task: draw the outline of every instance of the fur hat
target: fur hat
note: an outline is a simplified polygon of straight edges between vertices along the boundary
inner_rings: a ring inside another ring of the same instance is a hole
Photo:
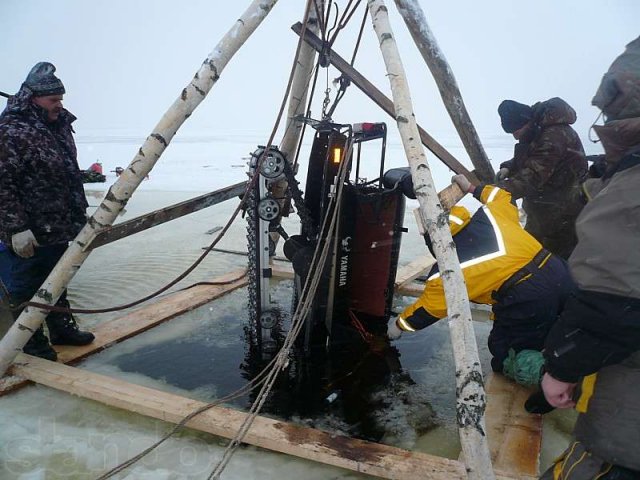
[[[505,100],[499,105],[498,110],[501,120],[502,127],[506,133],[513,133],[521,128],[534,118],[534,111],[530,106],[511,100]]]
[[[60,79],[55,76],[54,73],[56,69],[54,65],[48,62],[39,62],[32,68],[24,82],[23,85],[27,87],[33,92],[33,96],[38,97],[43,96],[64,94],[65,90],[64,86]]]

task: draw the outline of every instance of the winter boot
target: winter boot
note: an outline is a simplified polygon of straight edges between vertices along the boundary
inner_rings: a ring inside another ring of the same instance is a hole
[[[62,314],[57,312],[53,312],[48,315],[46,321],[49,331],[50,340],[53,345],[70,345],[79,346],[86,345],[92,342],[95,338],[94,334],[90,332],[80,330],[73,316],[69,313]]]
[[[45,334],[42,325],[35,332],[23,348],[23,352],[30,355],[53,361],[57,361],[57,353],[51,346]]]

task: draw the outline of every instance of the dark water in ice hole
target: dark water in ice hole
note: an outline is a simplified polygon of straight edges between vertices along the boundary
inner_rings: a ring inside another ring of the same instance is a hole
[[[409,447],[418,436],[438,426],[455,432],[455,388],[453,358],[446,321],[442,321],[421,332],[407,334],[390,345],[381,339],[375,343],[380,347],[374,351],[366,344],[345,346],[328,362],[321,358],[320,365],[308,364],[305,370],[281,375],[263,409],[262,414],[361,438]],[[243,289],[230,293],[208,305],[168,323],[188,321],[194,317],[205,315],[206,321],[194,322],[193,329],[187,329],[188,333],[116,356],[112,362],[122,371],[138,373],[188,391],[212,387],[221,397],[244,386],[266,363],[248,350],[244,328],[247,322],[247,290]],[[285,323],[288,327],[291,298],[291,281],[280,281],[272,293],[272,298],[286,314]],[[490,325],[474,322],[484,371],[487,367],[486,338]],[[252,394],[230,402],[235,408],[247,409],[256,396]],[[395,303],[397,311],[412,298],[397,298]],[[215,341],[222,324],[225,341]],[[199,401],[213,401],[199,394]],[[291,369],[300,365],[293,361]],[[157,328],[171,328],[166,324]]]

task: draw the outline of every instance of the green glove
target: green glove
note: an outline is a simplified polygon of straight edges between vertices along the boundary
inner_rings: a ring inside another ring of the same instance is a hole
[[[514,380],[517,384],[528,386],[535,386],[540,384],[542,373],[542,367],[544,364],[544,359],[542,353],[536,350],[522,350],[516,354],[514,350],[510,348],[508,356],[503,363],[503,374],[507,377]]]

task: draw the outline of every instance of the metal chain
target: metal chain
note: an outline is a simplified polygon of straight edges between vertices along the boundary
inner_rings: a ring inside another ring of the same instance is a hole
[[[325,97],[323,101],[321,118],[324,120],[327,119],[327,107],[330,105],[331,101],[330,96],[331,92],[331,88],[329,86],[328,78],[326,84],[327,86],[324,92],[325,93]],[[327,76],[328,76],[328,72],[327,71]]]
[[[284,171],[288,185],[287,192],[293,201],[299,217],[301,221],[304,231],[310,232],[310,236],[314,239],[317,234],[317,228],[309,210],[304,201],[303,194],[299,187],[299,183],[296,179],[291,166],[287,161],[285,164]]]
[[[257,318],[259,299],[258,285],[257,285],[259,277],[258,272],[258,254],[257,235],[258,217],[257,213],[259,181],[259,177],[257,182],[253,182],[253,186],[247,197],[246,207],[247,225],[247,233],[246,237],[247,241],[248,265],[248,292],[249,296],[248,307],[250,323],[250,333],[252,342],[257,339]],[[252,175],[259,175],[258,169],[252,169]]]

